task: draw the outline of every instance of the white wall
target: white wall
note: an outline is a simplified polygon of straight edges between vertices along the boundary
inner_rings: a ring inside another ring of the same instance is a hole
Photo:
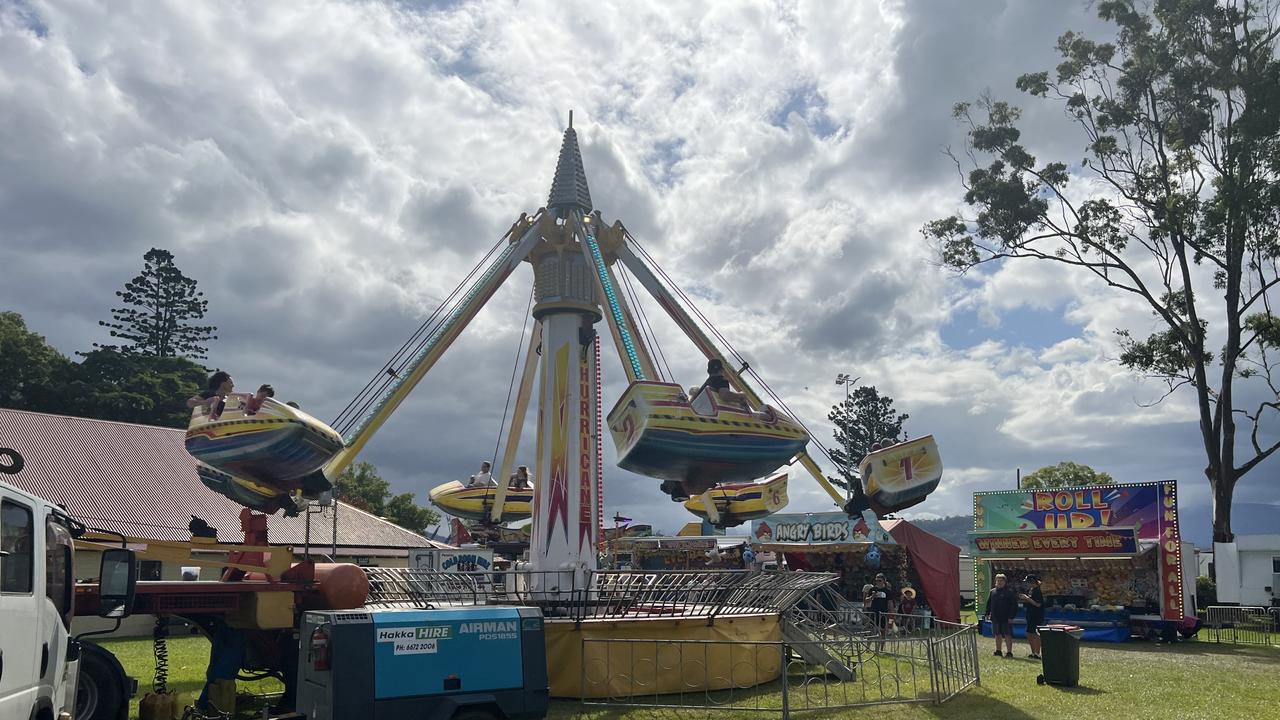
[[[1280,588],[1275,587],[1272,558],[1280,556],[1280,547],[1268,550],[1249,550],[1241,549],[1239,553],[1241,585],[1240,590],[1240,604],[1248,606],[1270,606],[1272,596],[1280,596]],[[1273,587],[1270,593],[1264,589],[1269,586]]]
[[[1213,554],[1211,550],[1202,550],[1196,549],[1195,554],[1198,576],[1212,577],[1210,570],[1210,566],[1213,561]]]

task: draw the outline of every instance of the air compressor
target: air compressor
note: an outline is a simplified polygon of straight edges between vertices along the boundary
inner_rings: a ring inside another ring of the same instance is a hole
[[[543,617],[538,607],[479,606],[435,609],[373,609],[305,612],[300,636],[297,711],[311,720],[404,720],[443,720],[456,717],[541,718],[546,716],[549,695]]]

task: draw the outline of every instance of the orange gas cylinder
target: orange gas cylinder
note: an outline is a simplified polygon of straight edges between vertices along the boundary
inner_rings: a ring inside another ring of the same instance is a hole
[[[369,595],[369,583],[367,575],[359,566],[347,563],[327,563],[315,565],[315,576],[317,583],[316,600],[320,603],[313,607],[311,602],[306,603],[307,609],[343,610],[363,607]]]
[[[315,563],[314,568],[315,585],[312,592],[301,603],[302,609],[315,610],[335,610],[362,608],[369,596],[369,581],[364,571],[357,565],[346,563]],[[245,576],[246,581],[266,581],[266,576],[259,573],[250,573]]]

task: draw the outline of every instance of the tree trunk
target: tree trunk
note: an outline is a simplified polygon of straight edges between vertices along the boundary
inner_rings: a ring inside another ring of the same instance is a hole
[[[1218,543],[1229,543],[1234,542],[1234,535],[1231,529],[1231,516],[1232,500],[1236,479],[1225,477],[1228,471],[1223,470],[1215,474],[1211,468],[1206,468],[1206,474],[1209,479],[1213,495],[1213,542]]]

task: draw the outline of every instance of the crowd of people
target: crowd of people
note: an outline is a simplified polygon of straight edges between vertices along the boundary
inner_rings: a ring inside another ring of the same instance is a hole
[[[923,616],[916,613],[926,609],[919,601],[916,590],[908,585],[895,593],[884,573],[877,573],[872,582],[864,585],[862,589],[862,602],[863,610],[871,615],[883,638],[894,631],[910,632],[917,629],[917,624],[923,623]]]

